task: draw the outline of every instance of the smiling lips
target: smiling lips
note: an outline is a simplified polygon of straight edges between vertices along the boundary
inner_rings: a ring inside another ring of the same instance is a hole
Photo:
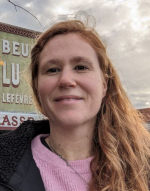
[[[70,95],[68,96],[61,96],[56,98],[55,101],[59,102],[66,101],[71,101],[82,100],[82,98],[78,96]]]

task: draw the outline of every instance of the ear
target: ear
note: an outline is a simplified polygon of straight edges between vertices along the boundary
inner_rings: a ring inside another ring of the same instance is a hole
[[[108,80],[107,79],[103,77],[103,96],[102,94],[103,98],[104,98],[106,94],[107,90],[107,82]]]

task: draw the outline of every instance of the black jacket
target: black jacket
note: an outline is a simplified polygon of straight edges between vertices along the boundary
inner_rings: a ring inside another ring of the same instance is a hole
[[[27,121],[23,123],[15,130],[11,132],[0,134],[0,191],[45,191],[45,190],[40,174],[39,169],[37,168],[32,155],[31,148],[31,142],[34,137],[40,134],[48,134],[49,132],[49,124],[48,120],[43,120],[45,121]]]

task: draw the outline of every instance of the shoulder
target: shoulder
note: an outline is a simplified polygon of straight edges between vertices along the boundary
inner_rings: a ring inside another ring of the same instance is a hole
[[[9,175],[8,171],[6,174],[6,172],[7,169],[11,169],[13,172],[24,153],[26,149],[31,143],[32,139],[39,134],[44,134],[49,133],[49,121],[47,120],[43,120],[41,121],[26,121],[21,124],[16,130],[1,134],[0,135],[0,180],[3,176],[4,181],[5,179],[7,180]]]
[[[23,122],[17,129],[13,131],[8,131],[10,132],[0,134],[0,153],[5,150],[6,147],[7,149],[7,153],[10,149],[12,151],[16,149],[14,148],[23,147],[23,148],[25,147],[29,144],[34,137],[40,134],[45,134],[49,133],[50,130],[49,125],[49,121],[47,120],[35,121],[31,120],[33,121],[28,120],[28,121]]]

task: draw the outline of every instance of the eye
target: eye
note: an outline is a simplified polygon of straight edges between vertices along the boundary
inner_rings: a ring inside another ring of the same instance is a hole
[[[88,67],[83,65],[79,65],[75,67],[75,70],[81,71],[88,70]]]
[[[56,73],[60,71],[60,69],[58,68],[49,68],[47,71],[47,73]]]

